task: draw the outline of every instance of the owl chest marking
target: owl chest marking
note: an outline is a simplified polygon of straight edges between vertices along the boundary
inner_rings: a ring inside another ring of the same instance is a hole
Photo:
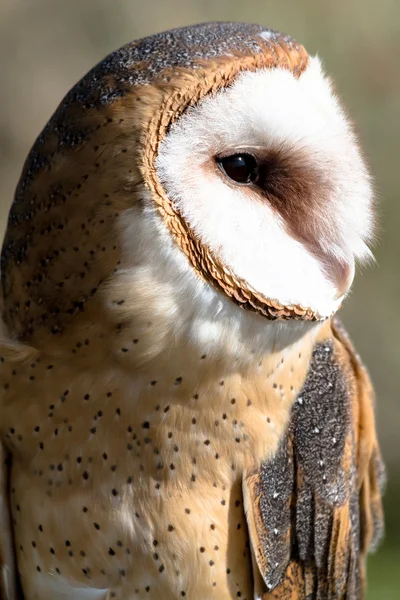
[[[308,363],[308,350],[303,348],[262,358],[244,374],[228,369],[200,369],[196,372],[186,372],[184,367],[150,377],[146,384],[123,380],[113,376],[93,377],[87,374],[67,385],[65,377],[55,378],[52,386],[40,379],[29,380],[30,404],[23,414],[20,400],[7,411],[6,439],[15,454],[13,474],[13,513],[23,572],[50,573],[70,581],[112,589],[123,598],[126,585],[141,592],[167,581],[171,599],[188,589],[204,598],[216,586],[221,598],[231,598],[228,573],[237,572],[237,590],[245,597],[251,593],[250,558],[241,489],[241,478],[244,470],[273,454],[287,422],[290,408],[303,383]],[[184,568],[187,560],[199,566],[195,574]],[[199,361],[202,366],[208,358],[202,356]],[[32,490],[28,498],[23,491]]]

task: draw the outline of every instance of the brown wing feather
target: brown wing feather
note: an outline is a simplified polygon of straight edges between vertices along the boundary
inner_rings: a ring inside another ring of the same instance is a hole
[[[254,558],[264,582],[263,599],[357,600],[363,596],[366,552],[378,543],[383,531],[381,496],[384,474],[377,442],[373,408],[374,400],[372,387],[367,373],[341,325],[335,321],[329,338],[319,340],[314,349],[312,361],[305,384],[292,410],[290,426],[274,458],[245,475],[243,487],[247,518]]]

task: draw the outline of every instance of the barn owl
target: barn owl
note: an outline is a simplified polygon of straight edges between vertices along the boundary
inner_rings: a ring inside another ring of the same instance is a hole
[[[375,430],[372,387],[364,367],[335,314],[352,285],[355,263],[369,260],[374,217],[370,178],[348,120],[318,60],[291,38],[253,24],[213,23],[172,30],[126,45],[100,62],[68,93],[34,145],[25,164],[10,213],[1,259],[2,307],[0,426],[1,441],[0,518],[1,600],[39,600],[148,599],[359,599],[363,593],[366,552],[376,546],[382,530],[381,495],[383,472]]]

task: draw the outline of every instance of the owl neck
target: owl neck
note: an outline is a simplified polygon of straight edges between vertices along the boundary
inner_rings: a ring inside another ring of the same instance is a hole
[[[291,321],[272,321],[242,309],[222,294],[212,289],[195,274],[188,272],[180,284],[173,284],[156,277],[158,270],[135,268],[118,272],[105,291],[104,297],[76,319],[73,325],[46,343],[46,352],[56,355],[79,370],[94,369],[114,370],[119,368],[129,377],[142,377],[147,381],[171,381],[171,385],[182,385],[183,372],[191,387],[199,382],[237,375],[244,379],[254,377],[262,365],[264,369],[276,370],[278,363],[287,363],[304,373],[316,338],[325,324]]]
[[[88,299],[82,310],[64,320],[62,312],[55,315],[61,324],[61,329],[42,326],[34,329],[33,337],[27,341],[40,352],[59,357],[66,363],[74,364],[74,368],[85,369],[107,365],[117,366],[129,372],[151,373],[155,364],[161,372],[170,373],[171,367],[184,361],[188,369],[205,377],[216,369],[244,374],[268,356],[273,361],[314,342],[321,325],[304,321],[271,321],[257,314],[241,309],[224,294],[216,290],[194,271],[187,258],[177,246],[144,192],[143,203],[126,210],[115,224],[113,234],[118,242],[118,263],[110,276],[110,266],[104,258],[104,269],[108,269],[107,276],[94,295]],[[70,297],[58,289],[57,294],[67,305]]]

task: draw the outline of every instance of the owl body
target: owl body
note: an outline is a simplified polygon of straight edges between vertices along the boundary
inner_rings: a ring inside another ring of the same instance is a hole
[[[382,471],[374,424],[372,391],[367,374],[341,327],[331,319],[352,283],[355,261],[367,258],[373,220],[370,183],[354,135],[317,61],[292,39],[256,26],[237,24],[207,24],[157,35],[124,47],[103,60],[68,94],[30,152],[14,201],[2,253],[3,335],[1,346],[1,448],[5,458],[0,480],[3,534],[0,538],[1,600],[15,600],[21,584],[25,600],[83,598],[189,598],[193,600],[240,598],[359,598],[362,594],[366,550],[380,537]]]
[[[63,378],[57,374],[64,369],[53,360],[53,368],[48,371],[48,360],[43,356],[18,370],[18,376],[27,380],[27,391],[40,398],[40,403],[30,403],[30,421],[18,417],[26,408],[26,396],[14,402],[4,424],[7,440],[16,450],[12,478],[16,544],[21,547],[19,567],[27,598],[85,597],[86,588],[99,590],[99,597],[106,597],[108,589],[116,598],[157,597],[162,589],[164,598],[176,598],[180,596],[229,598],[240,592],[244,598],[253,596],[251,557],[242,496],[243,473],[275,452],[287,423],[292,402],[302,384],[312,348],[311,342],[270,356],[257,355],[243,372],[223,364],[216,365],[203,354],[197,356],[197,365],[188,363],[184,356],[172,363],[177,369],[145,369],[141,378],[133,377],[116,368],[113,372],[86,371],[80,379],[66,369]],[[29,379],[34,371],[35,381]],[[304,357],[299,358],[300,347]]]

